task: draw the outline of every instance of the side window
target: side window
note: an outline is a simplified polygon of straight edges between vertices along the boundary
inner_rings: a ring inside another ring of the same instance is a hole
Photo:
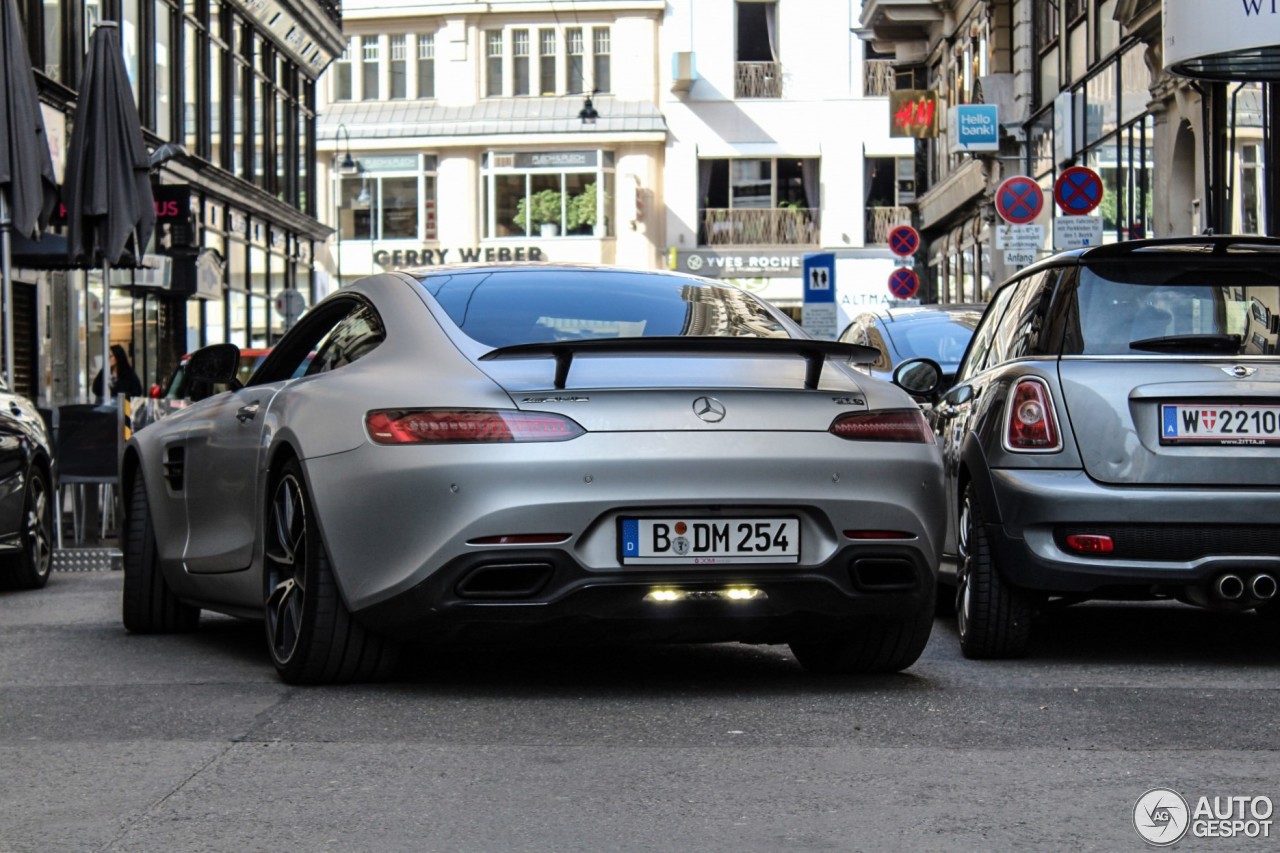
[[[989,304],[975,332],[957,376],[957,383],[965,381],[983,369],[998,326],[1013,295],[1018,284],[1014,283],[1005,286],[998,291]]]
[[[385,332],[379,317],[370,306],[360,305],[337,324],[316,348],[316,354],[307,370],[306,375],[313,375],[334,370],[358,360],[378,346],[385,338]]]
[[[1015,285],[1015,291],[996,330],[986,365],[993,366],[1027,355],[1031,351],[1041,327],[1035,321],[1042,304],[1042,295],[1047,282],[1056,278],[1056,271],[1050,270],[1022,280]]]

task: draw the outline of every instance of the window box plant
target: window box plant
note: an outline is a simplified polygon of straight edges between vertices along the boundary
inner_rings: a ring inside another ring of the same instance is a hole
[[[534,227],[539,227],[542,236],[557,236],[561,219],[562,196],[557,190],[545,189],[519,201],[513,223],[523,231],[527,232]]]

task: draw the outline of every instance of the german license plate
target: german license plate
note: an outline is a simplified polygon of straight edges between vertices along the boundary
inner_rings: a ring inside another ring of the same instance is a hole
[[[1162,404],[1161,409],[1161,443],[1183,445],[1191,444],[1210,445],[1280,445],[1280,405],[1194,404]]]
[[[764,563],[798,563],[800,551],[799,521],[795,518],[624,518],[620,525],[620,551],[623,562],[629,564],[659,564],[726,565]]]

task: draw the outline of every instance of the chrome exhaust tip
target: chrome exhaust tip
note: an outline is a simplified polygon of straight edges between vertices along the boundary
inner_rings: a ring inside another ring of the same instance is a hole
[[[1239,599],[1243,596],[1245,589],[1245,584],[1242,578],[1233,574],[1223,574],[1216,582],[1214,588],[1218,597],[1224,600],[1234,601]]]
[[[1277,582],[1275,578],[1266,573],[1254,576],[1251,582],[1251,590],[1254,597],[1260,600],[1269,600],[1275,597],[1277,590]]]

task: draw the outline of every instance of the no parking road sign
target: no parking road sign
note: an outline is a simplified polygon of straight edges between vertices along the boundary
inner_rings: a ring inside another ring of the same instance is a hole
[[[1104,189],[1101,178],[1094,170],[1081,166],[1073,166],[1063,171],[1054,183],[1054,199],[1065,215],[1087,215],[1099,206],[1103,199]]]
[[[903,267],[895,270],[889,277],[889,290],[897,299],[909,299],[915,296],[919,287],[919,276],[910,268]]]
[[[900,257],[908,257],[913,255],[918,251],[920,244],[920,236],[916,229],[909,225],[900,225],[889,231],[888,242],[891,252]]]
[[[998,187],[995,197],[996,211],[1005,222],[1018,225],[1030,223],[1038,217],[1043,209],[1044,199],[1043,191],[1035,180],[1025,176],[1015,176],[1006,180]]]

